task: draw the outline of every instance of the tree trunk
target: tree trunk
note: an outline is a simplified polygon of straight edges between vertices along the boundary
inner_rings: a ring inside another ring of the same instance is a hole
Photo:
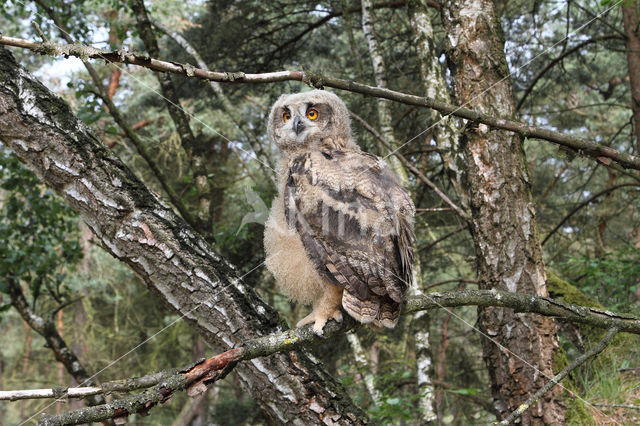
[[[227,350],[248,340],[283,328],[277,313],[237,277],[236,270],[223,259],[198,235],[144,186],[126,166],[106,149],[72,113],[67,105],[21,68],[5,48],[0,49],[0,140],[47,185],[62,195],[67,203],[81,216],[107,251],[126,264],[143,279],[145,283],[191,324],[216,351]],[[366,416],[351,400],[344,390],[322,366],[303,351],[280,353],[242,363],[236,370],[243,384],[261,407],[276,423],[314,424],[329,420],[341,424],[366,423]]]
[[[386,89],[388,88],[384,59],[378,41],[375,36],[374,27],[373,2],[370,0],[362,0],[362,25],[363,31],[368,47],[373,69],[376,86]],[[376,98],[380,132],[384,139],[390,143],[394,149],[398,148],[392,126],[391,101],[384,99]],[[399,160],[395,156],[391,155],[386,159],[400,179],[402,184],[406,185],[408,181],[407,173]]]
[[[468,169],[468,177],[472,215],[471,227],[475,246],[480,289],[495,289],[546,296],[546,276],[536,229],[535,214],[521,136],[500,130],[494,130],[483,124],[468,123],[463,142]],[[504,42],[499,20],[496,16],[493,2],[489,0],[443,1],[442,15],[447,35],[447,59],[451,72],[455,95],[459,104],[471,106],[481,112],[512,119],[515,108],[508,68],[504,52]],[[503,418],[522,404],[527,398],[553,376],[552,359],[557,346],[556,329],[552,319],[495,308],[479,308],[478,324],[483,334],[483,355],[488,371],[495,408]],[[559,399],[560,391],[556,389],[548,393],[523,415],[522,424],[560,424],[564,422],[565,406]]]
[[[409,4],[409,11],[412,30],[415,42],[415,46],[420,66],[420,74],[424,90],[424,95],[450,105],[451,101],[441,65],[438,58],[436,48],[436,41],[433,34],[433,29],[429,15],[429,7],[425,0],[411,0]],[[430,115],[434,138],[448,176],[457,195],[462,202],[464,208],[468,207],[468,193],[465,182],[466,163],[463,150],[460,144],[459,135],[454,116],[450,115],[446,116],[431,108]]]
[[[630,80],[631,96],[631,102],[635,126],[636,142],[637,140],[636,151],[637,155],[640,151],[640,38],[638,34],[640,22],[638,11],[638,3],[634,1],[629,3],[628,1],[623,3],[622,9],[623,15],[624,32],[626,37],[625,41],[627,54],[628,68]]]
[[[416,369],[419,392],[422,396],[418,402],[422,420],[427,423],[436,420],[433,404],[433,387],[431,383],[432,363],[429,342],[430,315],[424,310],[410,317],[405,338],[413,341],[416,357]],[[384,59],[374,29],[373,4],[371,0],[362,0],[362,28],[366,39],[373,68],[376,85],[382,88],[388,88]],[[391,101],[378,98],[377,103],[378,120],[381,135],[391,146],[393,150],[401,149],[400,145],[396,140],[393,128],[391,108]],[[406,169],[398,158],[390,154],[386,159],[400,179],[402,185],[407,186],[409,181]],[[413,284],[409,288],[409,296],[422,296],[421,285],[421,267],[418,257],[414,262],[414,273]]]

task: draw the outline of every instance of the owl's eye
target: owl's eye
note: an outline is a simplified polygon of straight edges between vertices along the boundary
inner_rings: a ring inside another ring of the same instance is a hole
[[[285,122],[291,119],[291,114],[288,112],[284,112],[283,117],[283,119]]]
[[[317,110],[313,109],[309,109],[307,112],[307,118],[311,119],[309,120],[314,120],[318,118],[318,114]]]

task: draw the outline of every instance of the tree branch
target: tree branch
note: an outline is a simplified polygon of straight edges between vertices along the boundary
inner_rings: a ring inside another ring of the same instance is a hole
[[[148,388],[157,384],[161,381],[176,373],[175,371],[168,372],[165,371],[148,375],[137,378],[132,378],[108,382],[106,382],[98,386],[92,386],[61,388],[60,387],[43,389],[20,390],[8,391],[0,391],[0,400],[6,400],[13,401],[26,399],[75,398],[83,398],[89,396],[101,394],[108,394],[114,392],[127,392],[135,390]]]
[[[270,355],[279,352],[288,352],[321,342],[362,326],[347,316],[342,324],[330,320],[323,330],[323,338],[313,332],[311,325],[275,333],[246,341],[238,347],[217,355],[191,367],[184,368],[172,376],[162,378],[156,387],[140,394],[131,396],[105,405],[63,414],[57,417],[51,417],[42,424],[55,425],[73,421],[77,424],[92,421],[97,421],[142,411],[145,412],[157,403],[166,401],[173,392],[187,389],[191,396],[204,391],[207,385],[222,378],[239,362]],[[545,297],[491,290],[465,290],[442,293],[433,293],[409,298],[403,310],[403,314],[446,307],[471,306],[493,306],[513,309],[518,312],[535,313],[546,316],[556,317],[609,330],[607,337],[600,344],[572,362],[568,367],[552,379],[553,386],[548,384],[534,395],[534,401],[565,377],[571,370],[602,351],[613,335],[618,332],[627,332],[640,335],[640,319],[597,309],[568,304]]]
[[[541,245],[544,245],[553,234],[572,216],[581,209],[583,208],[603,195],[605,195],[619,188],[632,186],[633,187],[640,187],[640,184],[636,183],[622,183],[624,184],[615,185],[605,189],[595,194],[591,197],[578,205],[567,214],[547,235],[542,241]]]
[[[590,44],[612,39],[624,40],[624,37],[618,34],[611,34],[609,35],[599,36],[582,42],[570,49],[565,51],[561,54],[549,62],[533,79],[529,85],[525,90],[516,107],[516,111],[519,111],[537,83],[546,73],[558,63],[568,56],[578,51],[584,47]]]
[[[300,81],[315,87],[329,87],[386,99],[410,105],[435,109],[444,114],[450,114],[477,123],[482,123],[490,127],[511,131],[524,137],[544,140],[576,151],[580,154],[592,157],[602,162],[602,158],[615,161],[625,168],[640,170],[640,157],[629,154],[576,137],[505,118],[495,117],[470,109],[441,102],[431,98],[417,96],[371,86],[355,82],[303,71],[284,71],[256,74],[249,74],[241,72],[213,72],[188,65],[163,61],[144,55],[139,55],[122,50],[114,51],[101,50],[93,47],[81,45],[62,45],[51,43],[40,43],[12,37],[0,36],[0,44],[30,49],[38,53],[54,56],[74,56],[86,59],[100,59],[110,62],[130,64],[145,67],[155,71],[172,73],[214,81],[236,83],[267,83],[287,81]]]
[[[533,405],[536,401],[566,377],[570,372],[590,359],[596,356],[606,348],[613,337],[617,334],[618,330],[615,328],[610,328],[603,339],[594,347],[585,353],[573,360],[569,365],[556,375],[546,384],[542,387],[529,398],[524,403],[498,424],[502,426],[507,426],[511,424]]]
[[[52,351],[55,357],[64,367],[71,376],[81,385],[94,385],[94,381],[76,355],[69,347],[56,328],[52,319],[53,315],[49,318],[43,318],[35,313],[31,308],[24,295],[19,283],[12,278],[7,276],[8,291],[12,306],[16,309],[25,322],[35,331],[43,337]],[[90,396],[87,400],[88,404],[94,406],[104,403],[104,398],[100,395]]]

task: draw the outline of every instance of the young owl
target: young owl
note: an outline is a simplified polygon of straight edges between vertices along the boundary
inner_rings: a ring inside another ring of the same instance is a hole
[[[267,267],[274,276],[282,292],[296,302],[313,305],[313,312],[297,323],[297,327],[314,322],[313,331],[319,335],[329,318],[342,322],[341,309],[361,323],[371,323],[378,327],[395,327],[408,284],[412,282],[414,205],[407,191],[399,184],[395,175],[382,158],[361,151],[352,138],[348,109],[338,96],[321,89],[308,92],[282,95],[273,106],[269,117],[268,134],[282,153],[277,168],[278,196],[274,199],[265,228],[264,241]]]

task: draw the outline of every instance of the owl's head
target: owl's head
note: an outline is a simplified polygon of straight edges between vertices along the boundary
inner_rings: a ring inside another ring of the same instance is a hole
[[[303,150],[311,150],[320,147],[322,140],[329,137],[344,147],[356,148],[351,136],[349,113],[343,101],[335,94],[322,90],[313,90],[306,92],[281,95],[271,109],[268,126],[269,135],[281,151],[289,152]]]

